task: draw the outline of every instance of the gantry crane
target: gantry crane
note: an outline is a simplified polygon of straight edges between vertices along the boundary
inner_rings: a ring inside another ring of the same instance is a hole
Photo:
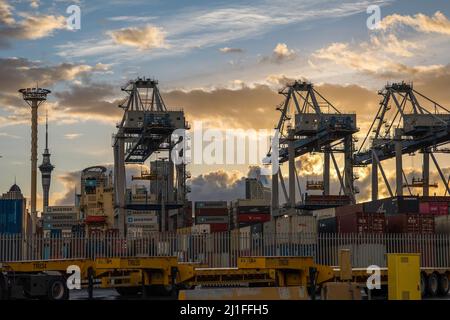
[[[440,152],[445,152],[446,149],[437,149],[450,141],[450,111],[436,102],[415,90],[412,83],[400,82],[388,84],[377,93],[382,96],[378,111],[361,146],[354,156],[354,165],[372,165],[372,200],[378,199],[378,169],[380,170],[390,196],[394,196],[381,163],[384,160],[395,158],[396,170],[396,187],[395,194],[399,196],[403,195],[403,186],[409,186],[403,169],[402,154],[412,154],[418,151],[423,153],[423,166],[421,184],[424,196],[429,196],[429,188],[435,186],[429,183],[429,161],[431,157],[448,193],[449,189],[447,181],[433,153]],[[433,112],[424,107],[425,103],[434,108]],[[370,139],[372,142],[368,145]]]
[[[115,207],[118,226],[122,233],[125,233],[125,211],[129,205],[125,204],[126,183],[125,178],[125,163],[138,163],[143,164],[149,157],[158,152],[169,152],[168,161],[168,172],[165,181],[167,188],[161,188],[169,191],[162,196],[161,204],[151,204],[141,209],[161,211],[162,231],[167,230],[167,219],[165,210],[180,208],[184,205],[186,194],[185,176],[178,177],[179,174],[185,174],[185,163],[177,164],[176,168],[177,176],[177,193],[172,192],[174,188],[174,163],[170,154],[175,144],[184,143],[182,139],[173,142],[172,133],[178,129],[188,129],[188,125],[185,119],[183,111],[172,111],[167,109],[159,90],[157,80],[145,78],[139,78],[129,82],[120,89],[127,94],[120,106],[124,111],[121,122],[117,126],[117,133],[113,136],[114,164]]]
[[[295,208],[297,204],[295,199],[296,191],[295,180],[300,190],[300,185],[295,166],[295,157],[314,152],[324,153],[323,181],[321,185],[325,196],[330,195],[330,159],[332,160],[340,183],[341,189],[349,197],[351,202],[354,202],[355,189],[353,185],[354,180],[352,158],[354,141],[352,135],[358,131],[356,124],[356,114],[343,114],[335,107],[314,88],[312,83],[303,81],[295,81],[279,91],[284,97],[284,102],[276,108],[282,113],[275,129],[279,135],[279,154],[279,163],[289,162],[289,195],[287,194],[281,170],[272,175],[272,214],[277,216],[279,207],[278,190],[278,184],[279,178],[286,199],[290,208]],[[333,153],[344,152],[344,171],[342,174]],[[291,121],[293,115],[295,122],[293,127]],[[267,155],[271,156],[272,150]],[[340,149],[339,145],[344,145]]]

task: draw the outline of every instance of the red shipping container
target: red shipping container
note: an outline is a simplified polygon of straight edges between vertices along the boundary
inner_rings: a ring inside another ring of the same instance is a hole
[[[337,229],[339,233],[372,233],[381,234],[385,232],[386,228],[386,220],[384,214],[380,213],[375,213],[369,214],[358,212],[360,213],[356,213],[339,216],[336,217],[337,225]]]
[[[228,216],[229,213],[228,208],[196,208],[195,211],[195,216]]]
[[[270,221],[271,217],[271,215],[269,214],[239,214],[237,217],[238,223],[241,222],[263,222]]]
[[[229,224],[220,223],[216,223],[214,224],[210,224],[210,231],[211,233],[220,232],[224,232],[228,231]]]
[[[402,233],[427,234],[434,233],[434,217],[427,215],[403,214],[393,215],[387,216],[387,233]]]
[[[428,202],[420,202],[419,207],[419,213],[422,214],[431,214],[430,211],[430,206]]]
[[[340,216],[350,214],[360,213],[364,212],[364,208],[362,203],[360,204],[348,205],[337,207],[335,209],[335,214],[336,216]]]

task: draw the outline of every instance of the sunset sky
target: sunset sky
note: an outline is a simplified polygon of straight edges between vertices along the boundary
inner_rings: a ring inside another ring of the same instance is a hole
[[[176,1],[114,0],[110,1],[30,0],[0,0],[0,156],[0,193],[6,192],[15,179],[27,198],[30,192],[30,111],[17,92],[20,88],[38,85],[52,90],[49,100],[40,108],[39,145],[39,164],[44,147],[44,111],[48,109],[51,160],[54,166],[50,204],[73,202],[75,182],[79,183],[79,170],[92,165],[112,165],[111,136],[123,112],[116,104],[124,97],[119,88],[127,81],[142,76],[158,79],[163,96],[169,108],[184,108],[188,121],[203,120],[206,127],[272,129],[280,117],[274,107],[284,100],[277,92],[287,80],[307,79],[341,111],[357,112],[360,130],[357,137],[363,137],[377,109],[380,98],[376,93],[389,81],[413,81],[415,89],[450,108],[450,2],[445,0],[427,1],[416,0],[364,1],[281,0],[259,1]],[[251,170],[248,165],[196,165],[190,167],[194,199],[232,199],[244,196],[242,178]],[[320,154],[299,159],[298,164],[303,177],[312,177],[321,171]],[[66,7],[77,4],[81,10],[81,30],[67,30]],[[373,4],[380,5],[382,20],[378,29],[370,30],[366,24],[368,18],[367,7]],[[358,169],[361,200],[366,199],[370,192],[368,170]],[[419,174],[421,158],[404,156],[404,168],[408,175]],[[446,175],[450,174],[448,155],[439,153],[438,157]],[[385,163],[388,176],[394,178],[392,160]],[[440,182],[432,165],[432,181]],[[41,197],[40,174],[38,188]]]

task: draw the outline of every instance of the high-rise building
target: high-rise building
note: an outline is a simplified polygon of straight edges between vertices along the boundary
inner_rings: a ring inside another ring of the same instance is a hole
[[[251,200],[270,200],[271,198],[271,194],[270,189],[269,189],[263,185],[261,181],[255,178],[246,178],[245,181],[245,198]]]
[[[29,226],[30,220],[27,213],[26,208],[26,200],[23,196],[21,190],[17,184],[11,186],[8,192],[3,194],[0,199],[0,234],[20,234],[25,235],[29,234]]]
[[[43,155],[43,161],[39,168],[41,172],[42,179],[43,199],[43,213],[45,209],[49,204],[49,193],[51,181],[51,173],[55,167],[50,163],[50,158],[51,154],[49,153],[48,144],[48,118],[46,114],[46,126],[45,145],[45,149]]]

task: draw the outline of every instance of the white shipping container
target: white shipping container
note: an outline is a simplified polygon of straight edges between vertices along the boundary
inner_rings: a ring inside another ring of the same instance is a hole
[[[316,233],[317,231],[317,222],[315,217],[313,216],[292,216],[291,219],[291,232],[294,233]]]
[[[287,234],[291,232],[291,221],[290,217],[280,217],[276,219],[276,233],[279,234]]]
[[[324,208],[326,209],[317,210],[313,211],[313,216],[316,217],[317,220],[320,220],[335,217],[335,208]]]
[[[208,224],[200,224],[192,226],[191,231],[192,234],[209,234],[210,232],[210,225]]]
[[[276,232],[276,224],[275,220],[273,220],[263,223],[263,232],[264,234],[269,236],[275,234]]]
[[[450,234],[450,216],[448,215],[444,215],[446,216],[435,216],[435,232],[441,234]]]

